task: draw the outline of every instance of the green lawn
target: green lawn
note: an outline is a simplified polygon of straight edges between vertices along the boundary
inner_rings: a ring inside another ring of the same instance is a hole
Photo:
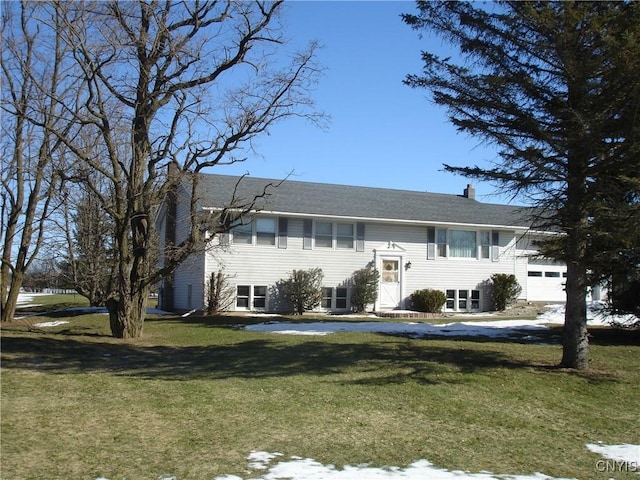
[[[47,329],[33,328],[33,319],[2,327],[2,383],[1,478],[9,480],[30,479],[156,479],[167,473],[179,479],[207,479],[226,474],[246,476],[246,457],[253,449],[312,458],[324,464],[349,465],[403,466],[423,458],[444,469],[516,475],[540,472],[554,477],[639,479],[634,472],[598,473],[596,463],[601,457],[586,450],[585,443],[640,444],[640,349],[637,332],[593,330],[592,370],[584,375],[554,368],[561,354],[559,345],[537,345],[475,338],[447,339],[417,339],[362,333],[343,333],[320,337],[288,336],[251,332],[234,327],[242,317],[150,317],[146,323],[144,338],[132,341],[110,339],[106,315],[79,315],[67,319],[70,323]],[[58,314],[38,317],[38,321],[63,320]],[[549,340],[557,339],[558,331],[549,331]]]

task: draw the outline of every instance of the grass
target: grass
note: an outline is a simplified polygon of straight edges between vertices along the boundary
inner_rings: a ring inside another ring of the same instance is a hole
[[[558,344],[540,345],[472,338],[444,339],[417,339],[362,333],[343,333],[320,337],[284,336],[238,330],[239,317],[149,317],[143,339],[126,341],[111,339],[105,315],[80,315],[68,319],[71,323],[48,329],[33,328],[33,322],[18,322],[2,328],[2,479],[155,479],[166,473],[184,479],[209,479],[222,474],[246,475],[246,456],[254,449],[312,458],[324,464],[363,464],[404,466],[423,457],[444,469],[524,475],[539,471],[551,476],[587,479],[612,478],[612,473],[598,473],[595,463],[601,458],[585,449],[585,443],[639,444],[640,348],[637,332],[597,329],[592,332],[592,369],[587,374],[555,369],[561,353]],[[634,472],[618,472],[614,479],[638,479]],[[549,340],[557,339],[558,331],[549,331]],[[53,319],[43,314],[38,321]]]
[[[35,294],[35,295],[30,303],[25,305],[19,305],[18,312],[20,315],[29,314],[39,314],[63,309],[71,307],[83,307],[89,305],[88,299],[78,294],[53,294],[49,295],[45,294]]]

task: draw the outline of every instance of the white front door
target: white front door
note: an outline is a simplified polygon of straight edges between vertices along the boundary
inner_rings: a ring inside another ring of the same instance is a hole
[[[400,258],[397,257],[393,258],[381,258],[380,293],[380,309],[395,309],[400,306],[401,296],[401,279]]]

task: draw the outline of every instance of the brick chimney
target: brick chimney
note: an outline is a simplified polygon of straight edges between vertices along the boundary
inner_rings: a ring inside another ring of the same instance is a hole
[[[475,200],[475,190],[472,184],[468,184],[466,188],[465,187],[463,195],[466,199],[467,198]]]

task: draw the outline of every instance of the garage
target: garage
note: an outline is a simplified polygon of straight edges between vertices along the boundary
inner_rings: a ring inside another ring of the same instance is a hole
[[[557,302],[564,302],[566,299],[565,289],[566,277],[566,266],[554,264],[532,263],[528,265],[527,274],[527,301]]]

